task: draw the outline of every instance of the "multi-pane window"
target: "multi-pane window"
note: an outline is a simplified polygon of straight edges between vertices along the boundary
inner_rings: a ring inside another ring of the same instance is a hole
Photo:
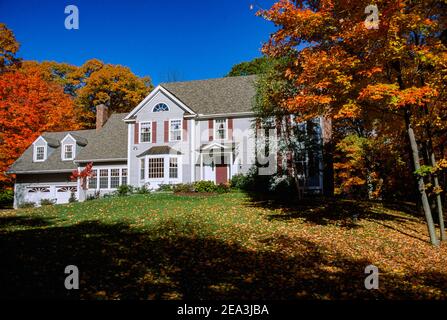
[[[120,169],[111,169],[110,187],[111,188],[117,188],[119,185],[120,180],[119,173]]]
[[[35,159],[38,161],[42,161],[44,160],[45,152],[45,147],[43,146],[37,146],[35,150],[36,152]]]
[[[178,177],[178,163],[177,158],[170,158],[169,161],[169,178],[177,179]]]
[[[169,107],[165,104],[164,103],[160,103],[158,104],[153,108],[153,112],[158,112],[169,111]]]
[[[65,145],[64,148],[64,158],[65,160],[69,160],[73,159],[73,145]]]
[[[99,188],[102,189],[107,189],[108,187],[108,169],[100,169],[99,184]]]
[[[222,140],[226,139],[227,131],[227,123],[226,119],[217,119],[215,120],[216,134],[216,139]]]
[[[181,120],[170,120],[170,141],[179,141],[181,140],[182,130]]]
[[[89,186],[88,184],[89,189],[96,189],[97,187],[97,170],[95,169],[91,171],[93,172],[92,173],[88,180],[89,184]]]
[[[145,159],[143,158],[141,159],[140,160],[140,179],[143,180],[145,179]]]
[[[123,185],[127,185],[127,168],[123,168],[122,170],[121,168],[121,184]]]
[[[140,123],[140,142],[150,142],[151,140],[151,122],[144,122]]]
[[[164,176],[164,158],[149,158],[148,161],[148,176],[150,179],[159,178],[163,178]]]

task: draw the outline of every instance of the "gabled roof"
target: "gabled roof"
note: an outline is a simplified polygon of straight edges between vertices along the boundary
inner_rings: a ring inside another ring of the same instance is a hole
[[[255,83],[256,75],[250,76],[240,76],[182,82],[161,83],[160,86],[164,88],[198,114],[208,115],[209,114],[223,114],[228,113],[251,112],[256,92]]]
[[[138,157],[140,157],[148,155],[161,155],[168,154],[179,155],[182,153],[168,146],[154,146],[152,147],[151,147],[142,153],[137,156]]]
[[[89,130],[66,131],[60,132],[45,132],[40,136],[47,142],[50,147],[54,149],[48,156],[48,157],[45,161],[37,162],[33,162],[33,145],[30,145],[26,150],[14,163],[8,170],[9,173],[15,173],[37,171],[35,172],[56,171],[61,172],[74,170],[77,166],[71,161],[62,161],[61,156],[61,141],[65,138],[67,134],[74,135],[79,137],[86,141],[90,140],[95,134],[96,130],[93,129]]]
[[[89,139],[87,145],[78,155],[75,159],[75,162],[87,162],[93,160],[127,160],[127,144],[128,130],[127,125],[123,120],[127,113],[117,113],[111,115],[103,127],[93,135],[91,139]]]

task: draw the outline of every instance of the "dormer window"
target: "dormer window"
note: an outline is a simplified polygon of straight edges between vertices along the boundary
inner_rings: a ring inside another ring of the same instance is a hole
[[[160,112],[169,111],[169,107],[165,104],[164,103],[160,103],[158,104],[153,108],[153,112]]]
[[[63,160],[73,160],[74,158],[74,145],[70,144],[66,144],[65,146],[64,144],[63,155]]]
[[[35,161],[44,161],[45,159],[45,146],[36,146],[35,149]]]

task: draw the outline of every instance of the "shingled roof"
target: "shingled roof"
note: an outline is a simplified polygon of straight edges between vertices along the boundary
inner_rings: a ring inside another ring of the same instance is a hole
[[[255,85],[256,75],[250,76],[240,76],[182,82],[161,83],[160,85],[198,114],[218,114],[229,113],[248,112],[252,111],[252,107],[256,91]]]
[[[75,159],[75,162],[85,162],[91,160],[97,160],[101,159],[105,160],[120,159],[127,159],[127,135],[128,137],[127,124],[123,120],[127,113],[118,113],[111,115],[103,127],[89,140],[87,145],[79,154]]]
[[[78,167],[71,161],[62,161],[61,156],[61,140],[68,134],[78,138],[84,142],[89,141],[96,134],[96,130],[90,130],[64,131],[62,132],[46,132],[41,135],[47,142],[54,149],[45,161],[39,162],[33,162],[33,145],[30,145],[26,150],[14,163],[9,169],[8,172],[13,173],[37,171],[70,171],[75,169]]]

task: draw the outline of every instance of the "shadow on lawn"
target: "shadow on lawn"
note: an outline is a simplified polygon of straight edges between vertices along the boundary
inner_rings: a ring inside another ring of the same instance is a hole
[[[364,268],[371,262],[350,260],[340,256],[328,256],[324,248],[303,239],[297,241],[284,237],[267,238],[262,241],[279,248],[289,248],[298,254],[293,259],[277,251],[250,251],[236,244],[230,244],[211,237],[203,238],[191,227],[181,228],[174,223],[167,223],[157,229],[145,232],[135,232],[126,224],[107,225],[96,221],[91,221],[64,227],[50,225],[46,228],[10,231],[0,227],[0,298],[13,298],[26,297],[30,298],[99,299],[170,299],[174,298],[193,299],[305,299],[318,298],[341,299],[356,297],[370,299],[389,297],[410,298],[430,297],[428,293],[410,286],[413,281],[422,281],[436,288],[447,290],[445,275],[434,274],[424,275],[409,275],[404,278],[384,275],[380,278],[381,290],[365,290],[364,285]],[[71,264],[78,266],[80,273],[80,290],[68,290],[64,289],[64,267]],[[36,219],[36,226],[42,226],[42,221]],[[408,280],[410,284],[405,285],[403,280]],[[33,222],[27,218],[28,225]]]
[[[249,206],[259,207],[271,209],[281,209],[281,213],[269,215],[267,219],[276,220],[289,220],[297,218],[302,219],[310,223],[320,225],[326,225],[335,224],[342,227],[350,229],[359,227],[357,222],[362,219],[386,222],[387,221],[403,222],[411,220],[416,221],[422,219],[413,211],[406,217],[392,214],[373,209],[373,205],[382,206],[387,209],[399,210],[398,205],[369,201],[343,200],[334,198],[330,199],[319,197],[312,197],[297,201],[291,201],[290,199],[272,198],[267,196],[248,194],[250,198]],[[406,209],[404,212],[408,213]]]

